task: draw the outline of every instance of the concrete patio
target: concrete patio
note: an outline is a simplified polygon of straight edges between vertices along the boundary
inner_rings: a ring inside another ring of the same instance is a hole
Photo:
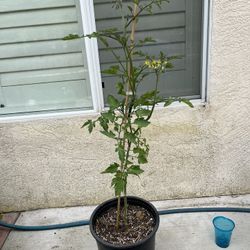
[[[156,240],[156,250],[213,250],[220,249],[214,242],[214,236],[212,220],[215,216],[223,215],[234,220],[236,227],[233,233],[231,244],[228,249],[231,250],[250,250],[250,213],[218,213],[212,212],[210,213],[201,213],[183,214],[165,215],[160,217],[161,221]],[[2,250],[49,250],[53,249],[64,250],[96,250],[97,248],[94,240],[90,234],[88,227],[89,226],[49,231],[29,232],[23,232],[11,231],[4,243]],[[60,208],[31,211],[21,213],[15,224],[24,225],[43,225],[63,223],[86,219],[88,219],[94,207],[74,207],[70,208]],[[245,207],[250,208],[250,195],[233,197],[229,196],[211,198],[187,199],[180,200],[162,201],[153,202],[158,210],[174,208],[189,207]]]

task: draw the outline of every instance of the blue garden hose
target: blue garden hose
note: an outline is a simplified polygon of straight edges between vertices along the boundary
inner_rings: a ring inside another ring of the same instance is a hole
[[[238,208],[234,207],[230,208],[226,207],[207,207],[203,208],[182,208],[178,209],[164,210],[158,211],[159,215],[175,214],[182,213],[188,213],[205,212],[233,212],[246,213],[250,213],[250,208]]]
[[[40,226],[24,226],[6,223],[2,221],[0,221],[0,226],[11,229],[19,231],[36,231],[51,230],[68,228],[89,225],[89,220],[82,220],[74,222],[61,224],[48,225]],[[233,208],[219,207],[210,207],[206,208],[186,208],[174,209],[164,210],[158,211],[159,215],[163,215],[174,214],[182,213],[213,212],[231,212],[246,213],[250,213],[250,208],[237,208],[231,207]]]
[[[7,228],[12,229],[19,231],[38,231],[51,230],[69,228],[73,227],[84,226],[89,225],[89,220],[81,220],[79,221],[73,222],[61,224],[48,225],[40,226],[26,226],[11,224],[0,221],[0,226]]]

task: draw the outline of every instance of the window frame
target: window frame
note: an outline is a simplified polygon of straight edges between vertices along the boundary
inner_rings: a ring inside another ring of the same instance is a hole
[[[209,80],[210,74],[209,76],[210,68],[210,57],[212,33],[212,12],[213,0],[204,0],[202,14],[203,23],[202,28],[202,45],[201,72],[201,102],[203,103],[207,103],[209,98]]]
[[[100,69],[100,64],[97,39],[92,39],[84,38],[88,67],[93,106],[93,109],[89,110],[67,111],[63,111],[43,113],[31,113],[19,115],[20,114],[15,114],[5,115],[0,117],[0,123],[4,122],[23,121],[32,120],[54,118],[62,118],[78,116],[95,116],[105,109],[104,102]],[[201,87],[200,92],[201,98],[197,99],[191,100],[195,106],[204,105],[208,102],[208,91],[210,56],[211,37],[212,29],[211,21],[212,13],[212,0],[203,0],[202,20],[202,45],[201,52],[202,56],[201,61]],[[83,30],[84,34],[89,34],[96,31],[94,4],[93,0],[74,0],[79,1]],[[173,104],[173,107],[182,106],[185,104]],[[160,109],[163,105],[159,105]]]

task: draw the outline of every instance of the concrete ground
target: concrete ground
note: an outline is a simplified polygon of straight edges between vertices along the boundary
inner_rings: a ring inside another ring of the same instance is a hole
[[[183,214],[167,215],[161,216],[160,227],[156,239],[156,250],[213,250],[220,249],[214,242],[214,236],[212,220],[215,216],[223,215],[234,220],[236,227],[233,233],[231,243],[228,250],[250,250],[250,214],[242,213],[218,213],[212,212],[210,213],[203,213]],[[49,231],[29,232],[22,232],[12,231],[9,235],[4,244],[2,250],[58,250],[97,250],[96,244],[89,231],[88,226],[82,227]],[[64,223],[79,220],[88,219],[94,207],[73,207],[71,208],[66,208],[46,209],[34,211],[30,211],[21,213],[16,223],[22,225],[42,225]],[[229,197],[229,196],[213,198],[187,199],[170,201],[158,201],[154,203],[158,210],[164,209],[186,207],[201,207],[214,206],[237,207],[246,207],[250,208],[250,194],[245,196]]]

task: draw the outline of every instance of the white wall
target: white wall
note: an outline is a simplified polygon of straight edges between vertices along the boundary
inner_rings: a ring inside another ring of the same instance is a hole
[[[193,109],[185,107],[174,107],[157,111],[154,116],[152,126],[146,131],[151,147],[150,160],[141,179],[133,178],[129,192],[152,200],[178,198],[250,193],[250,72],[249,68],[250,48],[249,38],[250,16],[250,2],[246,0],[214,0],[212,13],[213,18],[209,91],[209,104],[205,107],[200,106]],[[46,207],[56,207],[86,204],[95,204],[113,196],[110,187],[110,177],[99,174],[113,158],[113,154],[111,142],[96,132],[91,135],[79,128],[86,118],[79,117],[75,118],[39,120],[30,122],[0,123],[0,211],[25,210]]]

